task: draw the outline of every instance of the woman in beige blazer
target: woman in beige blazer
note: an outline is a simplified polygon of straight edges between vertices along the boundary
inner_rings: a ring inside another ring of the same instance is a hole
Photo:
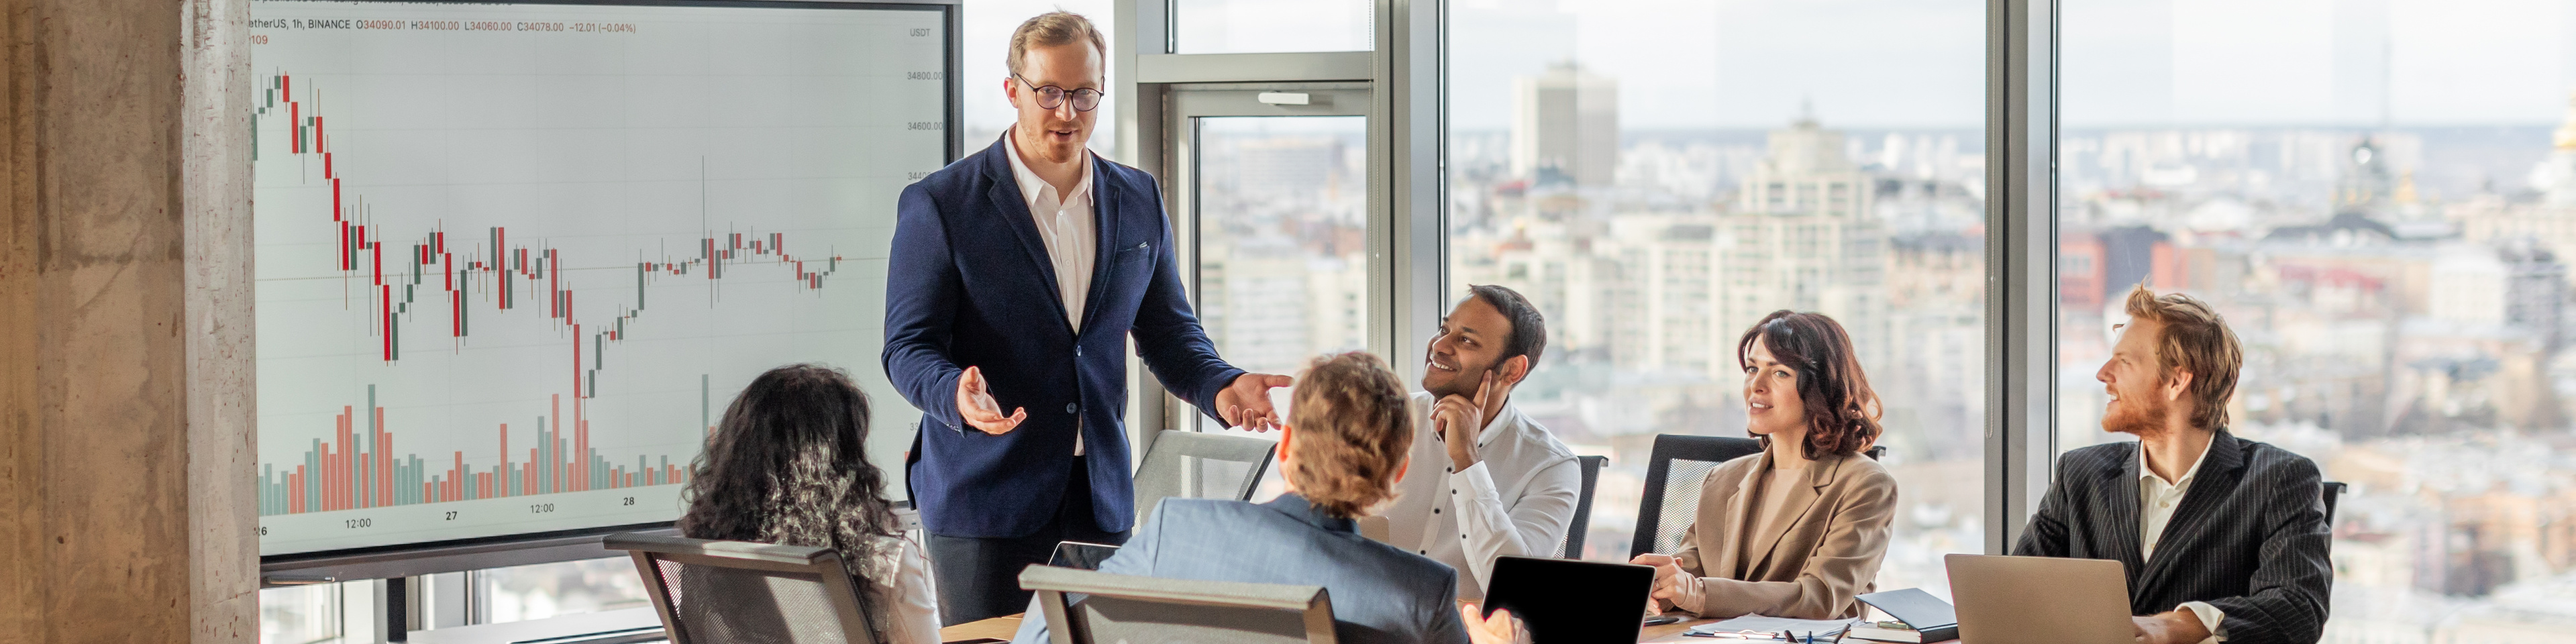
[[[1781,311],[1772,313],[1743,334],[1736,354],[1747,375],[1743,394],[1748,410],[1748,430],[1764,442],[1764,451],[1722,463],[1705,477],[1696,515],[1676,554],[1642,554],[1632,562],[1656,567],[1655,610],[1677,609],[1705,617],[1766,616],[1813,619],[1857,617],[1863,612],[1855,596],[1870,592],[1887,547],[1896,506],[1897,484],[1884,467],[1860,453],[1879,437],[1879,403],[1853,353],[1850,337],[1839,324],[1822,314]]]

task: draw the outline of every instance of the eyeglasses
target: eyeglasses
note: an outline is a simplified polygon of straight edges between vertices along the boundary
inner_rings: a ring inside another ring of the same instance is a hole
[[[1016,74],[1011,74],[1012,78],[1028,86],[1035,93],[1038,106],[1043,109],[1054,110],[1063,105],[1066,98],[1070,95],[1075,111],[1086,112],[1096,109],[1105,92],[1095,89],[1086,88],[1068,91],[1055,85],[1037,86]]]

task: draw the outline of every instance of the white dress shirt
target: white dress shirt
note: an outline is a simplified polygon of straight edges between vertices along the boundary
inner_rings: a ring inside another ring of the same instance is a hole
[[[1414,393],[1407,407],[1416,432],[1408,474],[1397,484],[1398,497],[1381,514],[1388,519],[1389,543],[1450,565],[1459,575],[1458,592],[1461,599],[1480,599],[1496,557],[1508,555],[1554,557],[1560,556],[1581,487],[1581,468],[1572,452],[1516,407],[1507,404],[1477,437],[1478,463],[1453,473],[1445,442],[1428,415],[1434,399],[1430,393]]]
[[[2153,472],[2141,441],[2137,450],[2140,476],[2141,524],[2141,559],[2151,559],[2168,524],[2187,493],[2208,453],[2206,449],[2177,481],[2169,483]],[[2181,604],[2178,608],[2191,610],[2213,636],[2202,640],[2202,644],[2213,644],[2226,641],[2221,628],[2224,611],[2206,602],[2193,601]]]
[[[873,588],[874,606],[886,613],[883,627],[887,644],[937,644],[940,640],[937,596],[928,558],[920,545],[906,537],[879,537],[900,542],[899,547],[882,553],[894,557],[895,578],[877,583]]]
[[[1079,177],[1069,196],[1060,194],[1056,188],[1029,168],[1016,148],[1016,133],[1006,137],[1009,164],[1051,261],[1062,302],[1070,324],[1079,332],[1097,253],[1098,242],[1094,218],[1093,171],[1091,153],[1084,149]],[[1074,453],[1078,457],[1085,452],[1078,424]]]

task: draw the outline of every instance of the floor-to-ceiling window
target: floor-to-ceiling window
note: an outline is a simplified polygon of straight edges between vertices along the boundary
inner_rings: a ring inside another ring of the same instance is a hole
[[[2566,256],[2576,244],[2576,6],[2563,2],[2449,2],[2426,0],[2066,0],[2062,4],[2059,161],[2060,449],[2130,438],[2102,431],[2103,387],[2094,378],[2131,285],[2192,294],[2217,306],[2244,343],[2246,364],[2230,409],[2233,433],[2304,454],[2349,488],[2336,506],[2332,552],[2336,575],[2326,642],[2565,642],[2564,622],[2576,618],[2576,457],[2569,402],[2576,397],[2576,356],[2568,352]]]
[[[1757,318],[1778,308],[1822,312],[1845,324],[1884,406],[1886,464],[1900,478],[1902,505],[1879,587],[1946,589],[1939,555],[1981,550],[1980,456],[1983,443],[1985,4],[1969,0],[1717,1],[1455,0],[1448,31],[1449,299],[1471,284],[1500,284],[1519,290],[1541,308],[1549,323],[1549,351],[1513,401],[1581,453],[1613,455],[1596,494],[1587,558],[1626,559],[1653,434],[1745,435],[1736,339]]]

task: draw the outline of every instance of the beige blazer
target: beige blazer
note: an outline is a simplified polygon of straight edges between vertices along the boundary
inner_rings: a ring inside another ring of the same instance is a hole
[[[1859,617],[1863,611],[1855,596],[1871,592],[1888,545],[1896,507],[1897,483],[1884,467],[1863,455],[1828,457],[1806,467],[1803,484],[1790,490],[1782,507],[1763,508],[1759,484],[1773,467],[1768,451],[1727,461],[1711,471],[1704,480],[1695,521],[1682,538],[1677,564],[1702,579],[1704,604],[1694,613],[1709,617],[1732,617],[1750,614],[1809,619]],[[1750,534],[1764,523],[1758,513],[1782,514],[1778,532]],[[1749,539],[1753,547],[1749,551],[1738,544]]]

